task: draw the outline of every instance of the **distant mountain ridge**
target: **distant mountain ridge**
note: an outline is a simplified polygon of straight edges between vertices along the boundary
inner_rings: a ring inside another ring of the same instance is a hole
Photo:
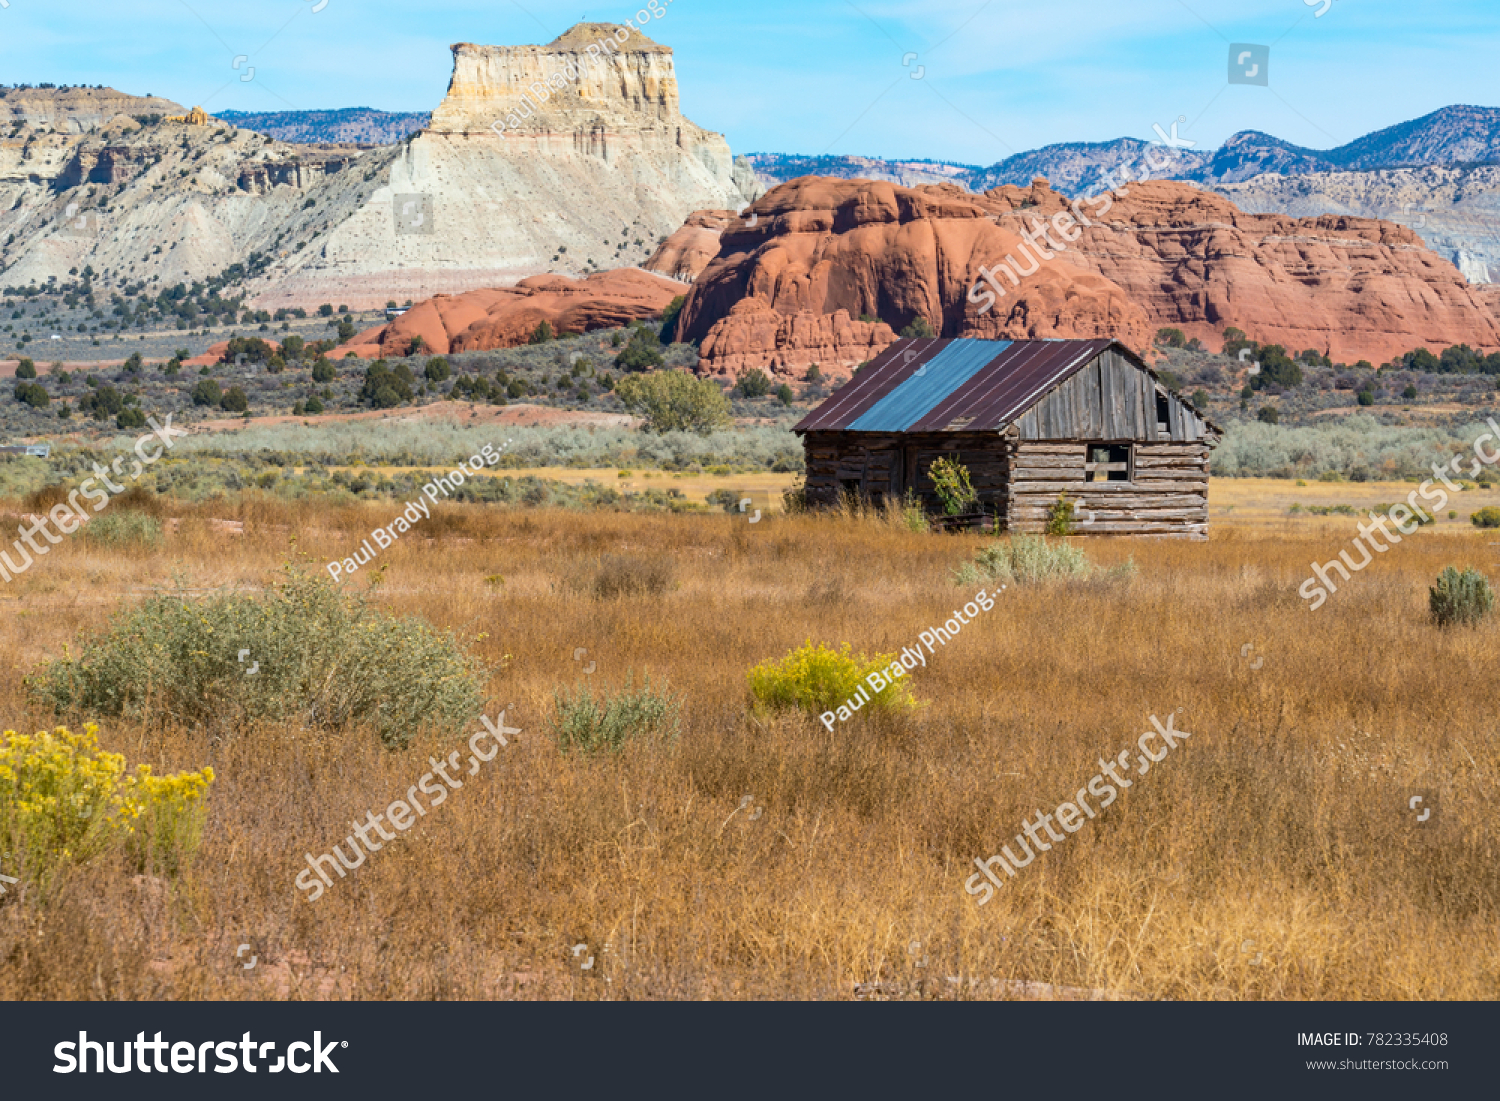
[[[1150,176],[1213,185],[1241,182],[1266,173],[1288,176],[1316,173],[1500,162],[1500,108],[1455,105],[1371,133],[1331,150],[1311,150],[1258,131],[1238,131],[1215,150],[1181,147],[1167,170],[1149,172]],[[1039,175],[1065,191],[1095,190],[1106,173],[1126,165],[1139,166],[1148,147],[1157,146],[1153,159],[1162,162],[1161,143],[1123,137],[1109,141],[1057,143],[1021,153],[984,168],[949,162],[896,161],[850,156],[805,157],[788,154],[755,154],[751,158],[764,182],[773,184],[802,175],[826,175],[844,178],[886,178],[910,187],[916,183],[952,182],[978,193],[1003,184],[1026,186]]]
[[[281,141],[314,144],[349,143],[376,145],[396,144],[430,123],[430,112],[389,112],[363,107],[329,110],[291,111],[258,113],[229,110],[218,112],[217,117],[239,128],[262,133]]]
[[[921,160],[892,161],[866,157],[837,155],[804,156],[772,153],[748,154],[746,158],[754,167],[758,178],[768,186],[802,176],[812,175],[848,179],[882,179],[908,186],[954,182],[969,188],[968,181],[981,170],[978,166],[945,161]]]

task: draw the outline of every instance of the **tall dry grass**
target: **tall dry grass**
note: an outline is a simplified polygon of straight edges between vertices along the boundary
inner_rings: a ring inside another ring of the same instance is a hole
[[[810,639],[872,652],[897,651],[974,595],[951,585],[949,571],[984,542],[976,536],[920,536],[878,519],[688,517],[445,508],[382,557],[381,603],[471,636],[493,672],[489,710],[524,732],[415,826],[310,905],[293,885],[307,854],[328,852],[368,810],[382,810],[458,743],[384,752],[374,734],[245,728],[212,745],[202,731],[104,726],[102,743],[163,770],[215,767],[205,840],[193,870],[172,883],[132,878],[123,866],[97,865],[63,876],[43,903],[19,887],[0,902],[0,998],[832,998],[853,996],[857,984],[943,997],[1006,995],[988,979],[1025,980],[1145,999],[1492,998],[1500,994],[1496,780],[1500,772],[1495,626],[1441,632],[1426,617],[1427,586],[1445,564],[1493,566],[1485,535],[1422,533],[1384,555],[1314,614],[1294,594],[1312,558],[1327,561],[1353,532],[1353,521],[1270,531],[1217,524],[1209,544],[1088,539],[1084,547],[1104,567],[1135,558],[1134,580],[1013,587],[911,678],[924,707],[908,718],[857,717],[829,732],[814,718],[752,716],[745,671]],[[6,726],[38,730],[57,721],[28,704],[20,677],[126,603],[167,586],[262,588],[289,555],[320,569],[397,513],[390,505],[338,511],[249,500],[194,512],[155,552],[114,551],[73,539],[0,591],[6,610],[0,690]],[[1052,811],[1163,715],[1193,736],[1080,831],[1041,856],[981,909],[962,884],[1038,810]],[[622,685],[631,671],[684,697],[681,738],[632,744],[616,756],[563,755],[547,734],[554,690],[586,679],[596,688]],[[583,584],[610,560],[658,563],[644,585]],[[1404,801],[1414,789],[1442,791],[1438,829],[1415,830]],[[236,539],[208,525],[209,516],[247,521]],[[253,943],[259,964],[247,972],[235,951]]]

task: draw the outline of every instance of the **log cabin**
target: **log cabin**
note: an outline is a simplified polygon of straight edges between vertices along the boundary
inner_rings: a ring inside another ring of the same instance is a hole
[[[1208,538],[1208,455],[1222,431],[1171,389],[1130,349],[1109,339],[996,341],[958,338],[901,340],[890,346],[793,428],[804,442],[808,504],[828,507],[849,496],[875,504],[914,498],[932,515],[943,511],[930,472],[935,460],[946,456],[965,466],[978,497],[972,520],[1015,533],[1042,533],[1061,495],[1067,495],[1075,533]]]

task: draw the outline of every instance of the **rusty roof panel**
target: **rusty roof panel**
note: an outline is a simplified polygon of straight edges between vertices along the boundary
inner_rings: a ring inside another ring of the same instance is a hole
[[[1003,429],[1048,391],[1116,342],[1107,339],[1073,340],[986,341],[962,339],[899,340],[874,359],[868,367],[802,420],[793,431],[995,431]],[[943,357],[942,362],[951,361],[961,347],[965,361],[988,354],[989,358],[980,368],[939,396],[942,386],[928,385],[926,378],[914,379],[918,371]],[[892,418],[865,415],[888,398],[883,410],[893,410],[903,397],[892,397],[899,387],[910,399],[908,412],[918,418],[901,426]],[[939,399],[922,413],[919,394]],[[904,386],[912,379],[916,388]]]
[[[913,431],[997,431],[1004,428],[1051,389],[1070,376],[1110,346],[1110,340],[1044,340],[1014,342],[982,371],[956,390],[907,430]]]
[[[853,379],[844,385],[794,427],[793,432],[844,430],[878,402],[942,351],[947,342],[941,338],[900,340],[879,354]]]
[[[1149,367],[1125,346],[1111,339],[991,341],[960,339],[909,339],[896,342],[871,361],[868,367],[797,424],[793,431],[874,431],[885,432],[1000,431],[1012,424],[1047,393],[1112,346],[1159,382]],[[983,364],[961,379],[942,365],[963,361],[970,368],[977,357]],[[1222,435],[1222,429],[1196,412],[1212,436]],[[933,376],[948,380],[947,387],[928,380]],[[929,369],[920,377],[918,371],[935,363],[936,371]],[[884,401],[878,415],[865,417]]]
[[[943,348],[848,426],[850,431],[903,432],[909,430],[978,375],[1008,347],[1010,343],[971,339],[956,339],[944,342]]]

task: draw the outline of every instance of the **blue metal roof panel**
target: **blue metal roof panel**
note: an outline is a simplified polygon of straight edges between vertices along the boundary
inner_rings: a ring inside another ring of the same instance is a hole
[[[794,427],[794,433],[821,430],[846,430],[849,425],[943,350],[949,341],[933,338],[900,340],[876,356],[858,375],[843,386]]]
[[[951,430],[960,426],[969,431],[991,431],[1000,429],[1014,420],[1046,393],[1110,346],[1110,340],[1038,340],[1017,342],[987,370],[953,393],[907,430],[924,431]]]
[[[1013,342],[960,338],[951,340],[941,351],[872,406],[849,425],[849,431],[894,432],[906,431],[1005,352]]]

